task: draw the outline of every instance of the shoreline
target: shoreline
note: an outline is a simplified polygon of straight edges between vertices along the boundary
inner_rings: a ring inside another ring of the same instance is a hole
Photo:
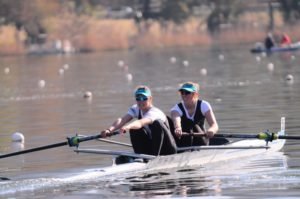
[[[168,48],[210,46],[220,45],[221,46],[241,44],[250,45],[254,46],[256,42],[263,42],[266,35],[266,31],[262,27],[244,26],[227,27],[222,29],[216,34],[209,34],[205,28],[199,28],[199,20],[192,20],[180,26],[170,23],[163,25],[157,22],[144,23],[140,24],[135,24],[133,20],[100,20],[88,19],[84,25],[85,29],[77,31],[73,29],[67,29],[63,24],[56,24],[56,29],[49,28],[46,42],[39,45],[37,44],[25,45],[26,35],[23,30],[18,31],[12,26],[1,27],[0,40],[0,56],[12,56],[60,54],[65,54],[84,53],[117,50],[130,50],[135,49],[139,50],[146,49],[157,49]],[[290,35],[294,43],[299,40],[300,30],[294,26],[283,29]],[[283,27],[278,27],[274,33],[275,36],[281,34]],[[55,20],[47,23],[51,24],[55,24],[56,20],[52,19]]]

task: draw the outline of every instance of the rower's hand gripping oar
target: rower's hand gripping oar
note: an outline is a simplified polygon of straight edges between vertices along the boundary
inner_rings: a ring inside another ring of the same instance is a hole
[[[78,147],[81,142],[102,138],[101,134],[98,134],[98,135],[82,137],[77,135],[72,137],[67,137],[67,141],[57,143],[43,146],[29,149],[11,153],[0,155],[0,159],[13,156],[24,154],[32,152],[44,150],[58,147],[68,145],[71,147]],[[120,132],[113,132],[110,136],[116,135]]]

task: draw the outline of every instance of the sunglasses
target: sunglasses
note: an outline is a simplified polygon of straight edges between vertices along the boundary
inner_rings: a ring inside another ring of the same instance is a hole
[[[136,96],[136,101],[147,101],[148,99],[148,97],[144,96]]]
[[[192,92],[187,91],[183,90],[180,91],[181,95],[190,95]]]

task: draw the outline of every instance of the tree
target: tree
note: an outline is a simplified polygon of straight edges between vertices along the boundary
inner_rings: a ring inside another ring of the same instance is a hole
[[[234,23],[234,22],[237,18],[243,11],[244,5],[240,0],[214,0],[212,2],[214,6],[213,10],[209,16],[207,20],[207,22],[208,30],[212,33],[213,33],[217,32],[222,24]]]
[[[293,24],[298,20],[300,19],[300,0],[279,0],[281,7],[281,9],[283,13],[283,17],[285,21],[286,22],[292,24]]]
[[[11,24],[15,25],[17,29],[24,29],[28,36],[27,43],[43,43],[45,38],[43,37],[46,33],[41,21],[42,21],[44,17],[57,12],[59,6],[59,0],[46,1],[44,0],[24,0],[18,1],[4,0],[0,0],[0,16],[3,20],[3,24]]]
[[[187,2],[180,0],[167,0],[163,5],[162,11],[161,12],[161,16],[163,19],[169,21],[167,20],[173,21],[176,23],[181,23],[185,21],[191,14],[191,12]]]

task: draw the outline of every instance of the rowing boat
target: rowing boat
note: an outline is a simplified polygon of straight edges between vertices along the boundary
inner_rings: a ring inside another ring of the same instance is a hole
[[[75,152],[80,153],[103,154],[114,155],[118,157],[115,160],[121,157],[125,157],[126,161],[121,163],[114,161],[113,165],[99,170],[104,176],[108,175],[112,175],[120,173],[124,173],[140,171],[149,171],[165,169],[189,167],[196,166],[204,166],[208,164],[220,163],[241,158],[263,154],[263,155],[276,152],[282,149],[285,143],[285,139],[277,139],[285,137],[285,119],[281,118],[281,130],[276,134],[263,133],[255,136],[244,136],[240,134],[237,136],[227,136],[230,137],[236,137],[241,138],[245,137],[248,138],[236,141],[231,141],[227,144],[214,146],[202,146],[179,148],[178,151],[185,151],[183,152],[172,155],[160,156],[154,156],[121,151],[116,151],[93,149],[83,149],[79,148],[74,150]],[[219,137],[225,137],[224,134]],[[254,138],[260,138],[258,139],[252,139]]]
[[[197,168],[218,168],[224,165],[232,165],[234,161],[249,157],[250,158],[254,157],[265,158],[278,154],[277,152],[283,148],[286,139],[295,139],[300,140],[300,136],[285,136],[285,119],[281,118],[281,130],[277,133],[271,133],[267,132],[256,134],[224,134],[218,133],[213,137],[220,138],[236,138],[240,140],[233,139],[226,144],[218,145],[200,146],[180,148],[176,149],[179,153],[173,155],[159,156],[155,156],[143,154],[136,154],[129,151],[118,151],[106,150],[79,148],[79,143],[86,141],[102,138],[100,141],[104,141],[101,135],[86,136],[78,135],[68,138],[68,142],[62,142],[16,152],[13,153],[0,155],[0,159],[23,154],[58,147],[67,145],[76,147],[74,151],[78,153],[83,153],[107,155],[111,155],[115,156],[112,166],[109,166],[100,168],[96,166],[95,168],[82,170],[82,172],[65,175],[58,178],[31,180],[21,181],[26,184],[21,187],[13,181],[7,180],[1,184],[0,194],[10,194],[19,191],[24,191],[43,188],[48,187],[70,185],[70,183],[80,183],[94,179],[108,179],[121,178],[136,175],[141,175],[161,172],[162,169],[167,172],[172,169],[178,171]],[[123,145],[128,147],[129,145],[123,143]],[[115,140],[110,142],[116,144]],[[194,136],[198,136],[195,132]],[[248,159],[244,159],[246,163]],[[118,134],[114,132],[113,134]]]
[[[216,138],[236,138],[240,140],[233,139],[228,144],[178,148],[178,154],[163,156],[156,156],[141,154],[136,154],[129,151],[119,151],[79,148],[73,150],[78,153],[85,153],[107,155],[111,155],[115,156],[113,163],[111,166],[101,168],[97,167],[90,169],[86,169],[82,171],[61,176],[58,178],[46,178],[22,180],[20,182],[2,178],[6,181],[1,183],[0,195],[9,194],[24,191],[41,189],[47,187],[60,187],[65,185],[70,186],[71,183],[81,183],[95,179],[112,179],[125,177],[142,174],[157,173],[156,171],[174,169],[182,171],[188,169],[194,169],[195,167],[212,168],[218,168],[224,165],[232,165],[237,160],[248,157],[252,158],[253,156],[265,159],[279,154],[275,153],[283,148],[286,139],[295,139],[300,140],[300,136],[289,136],[285,135],[285,121],[283,117],[281,120],[281,130],[277,133],[270,133],[268,132],[256,134],[219,134],[215,135]],[[76,136],[69,138],[67,142],[62,142],[12,153],[8,154],[0,155],[0,159],[32,152],[68,145],[78,147],[81,142],[98,139],[101,141],[117,144],[117,141],[105,140],[98,134],[93,136]],[[123,143],[123,146],[131,147],[130,145]],[[246,163],[248,159],[244,159]],[[196,133],[194,136],[198,136]]]
[[[299,42],[292,44],[288,46],[276,46],[269,49],[267,49],[261,46],[257,46],[257,47],[250,49],[251,53],[265,53],[282,52],[290,52],[300,50],[300,42]]]
[[[210,164],[220,164],[251,156],[262,155],[262,159],[266,155],[280,150],[283,148],[286,139],[300,140],[300,136],[289,136],[285,135],[285,120],[284,116],[281,120],[281,130],[277,133],[271,133],[267,132],[256,134],[223,134],[219,133],[215,135],[213,139],[221,139],[228,138],[233,139],[228,142],[222,144],[216,145],[217,142],[211,142],[215,145],[203,146],[197,146],[177,148],[177,154],[162,156],[155,156],[143,154],[137,154],[130,151],[118,151],[95,149],[80,148],[79,143],[86,141],[98,139],[100,141],[104,141],[101,134],[90,136],[77,135],[73,137],[69,137],[66,141],[39,147],[6,154],[0,155],[0,159],[32,152],[44,150],[68,145],[72,147],[77,147],[73,150],[77,153],[83,153],[107,155],[115,156],[114,160],[112,165],[104,168],[98,168],[85,171],[84,174],[76,175],[63,180],[64,182],[77,181],[88,176],[98,177],[109,176],[117,174],[125,174],[140,171],[144,172],[165,169],[170,169],[174,168],[178,169],[186,167],[204,167]],[[192,133],[192,136],[203,136],[203,134]],[[124,146],[130,147],[132,146],[125,143],[118,143]],[[117,144],[116,141],[105,140],[107,142]],[[119,132],[113,132],[113,135],[117,135]]]

